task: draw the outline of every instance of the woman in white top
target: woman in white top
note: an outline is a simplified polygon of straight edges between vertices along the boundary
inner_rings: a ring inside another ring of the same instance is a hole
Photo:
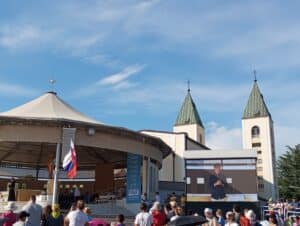
[[[234,221],[234,216],[233,212],[229,211],[226,213],[226,222],[225,226],[237,226],[239,225],[235,222]]]
[[[140,213],[137,214],[135,219],[134,224],[136,226],[151,226],[152,224],[152,216],[151,214],[147,212],[147,205],[144,203],[142,203],[140,207]]]

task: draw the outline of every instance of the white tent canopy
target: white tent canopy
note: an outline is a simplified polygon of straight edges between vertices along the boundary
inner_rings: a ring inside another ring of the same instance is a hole
[[[75,139],[76,149],[79,161],[79,167],[86,169],[94,168],[99,163],[112,164],[116,167],[124,167],[126,163],[127,154],[130,153],[148,157],[156,161],[158,165],[161,165],[162,159],[170,153],[171,149],[164,142],[159,139],[134,131],[125,128],[106,125],[84,115],[65,102],[53,92],[48,92],[37,98],[20,106],[6,112],[0,113],[0,165],[15,167],[24,167],[43,168],[47,166],[49,158],[51,159],[55,152],[57,143],[62,143],[63,137],[62,128],[76,128],[76,135]],[[95,132],[91,134],[88,132],[91,127]]]
[[[48,92],[43,95],[33,100],[18,107],[12,109],[6,112],[0,113],[0,116],[15,118],[39,119],[46,120],[68,120],[78,122],[90,123],[95,124],[102,124],[102,123],[87,116],[78,111],[58,97],[55,92]]]

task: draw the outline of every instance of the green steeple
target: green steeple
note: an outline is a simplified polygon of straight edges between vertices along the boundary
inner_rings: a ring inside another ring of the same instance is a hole
[[[271,115],[266,105],[262,94],[261,93],[257,83],[257,81],[255,78],[253,87],[247,103],[246,107],[244,111],[243,118],[247,118],[266,117],[271,117]]]
[[[186,125],[193,124],[197,124],[203,128],[205,128],[204,127],[201,120],[199,115],[195,104],[192,98],[190,93],[190,89],[188,89],[188,92],[186,96],[180,111],[177,117],[175,124],[175,126]]]

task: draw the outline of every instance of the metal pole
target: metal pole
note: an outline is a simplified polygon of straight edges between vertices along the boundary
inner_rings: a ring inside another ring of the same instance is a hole
[[[59,176],[60,160],[61,147],[60,143],[57,143],[56,152],[55,167],[54,176],[53,189],[52,206],[57,203],[58,199],[58,182]]]
[[[150,179],[151,172],[150,174],[150,157],[148,157],[147,160],[147,200],[150,201],[150,191],[151,193],[150,184],[151,182],[150,181],[151,177]]]

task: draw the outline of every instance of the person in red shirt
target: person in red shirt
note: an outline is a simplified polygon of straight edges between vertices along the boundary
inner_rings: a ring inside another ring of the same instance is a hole
[[[166,223],[166,216],[164,212],[162,210],[161,205],[157,202],[156,201],[150,211],[152,214],[153,222],[152,226],[164,226]]]
[[[17,221],[17,217],[15,213],[13,212],[18,208],[16,207],[14,202],[8,202],[7,206],[5,206],[5,208],[6,212],[1,216],[6,219],[5,224],[4,222],[3,226],[11,226]]]
[[[244,209],[244,215],[243,213],[240,217],[240,223],[239,221],[240,226],[250,226],[250,221],[246,216],[247,211],[248,213],[248,209]]]

